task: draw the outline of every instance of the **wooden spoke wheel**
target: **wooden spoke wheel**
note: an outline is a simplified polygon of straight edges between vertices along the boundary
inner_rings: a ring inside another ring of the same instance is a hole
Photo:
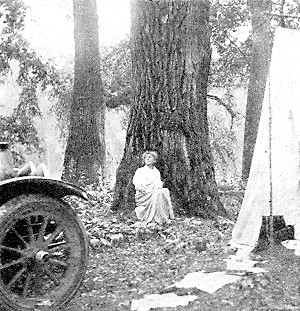
[[[67,303],[73,296],[83,280],[87,264],[88,249],[85,231],[78,217],[69,205],[60,200],[40,195],[22,195],[11,200],[0,207],[0,305],[7,310],[40,310],[49,309],[53,310]]]

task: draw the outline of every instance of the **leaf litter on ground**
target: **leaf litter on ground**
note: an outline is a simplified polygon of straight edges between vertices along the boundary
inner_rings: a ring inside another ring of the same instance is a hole
[[[78,210],[86,227],[90,242],[90,256],[88,270],[82,288],[76,296],[62,311],[74,310],[83,311],[97,310],[106,311],[122,311],[131,310],[132,301],[138,300],[148,295],[173,293],[179,296],[196,295],[198,299],[191,301],[187,306],[177,306],[176,311],[251,310],[300,310],[300,284],[298,279],[300,267],[299,257],[294,257],[292,251],[286,250],[275,251],[268,249],[261,254],[267,259],[263,266],[268,273],[242,273],[240,279],[234,283],[225,285],[213,294],[207,293],[196,288],[176,288],[171,285],[181,281],[187,274],[200,271],[215,272],[226,270],[226,263],[224,259],[228,258],[229,242],[233,225],[241,203],[240,198],[222,195],[222,199],[225,207],[231,216],[231,220],[220,216],[217,220],[207,220],[191,217],[178,217],[170,224],[162,226],[157,225],[146,226],[138,222],[133,213],[116,213],[93,210],[85,214],[80,212],[80,202]],[[150,310],[172,310],[172,308],[158,307]]]

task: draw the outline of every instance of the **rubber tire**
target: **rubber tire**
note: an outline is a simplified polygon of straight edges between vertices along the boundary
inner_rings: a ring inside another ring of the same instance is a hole
[[[75,281],[70,286],[65,295],[53,303],[49,309],[50,310],[55,310],[61,307],[70,301],[76,293],[83,281],[87,267],[88,259],[88,245],[86,232],[79,218],[76,213],[68,204],[61,200],[43,195],[30,194],[28,195],[22,195],[14,198],[4,204],[0,208],[0,242],[5,235],[7,230],[13,222],[16,217],[29,212],[39,210],[39,205],[46,206],[50,214],[55,213],[62,216],[66,217],[71,224],[75,228],[80,240],[82,256],[79,272],[76,276]],[[17,304],[6,296],[0,281],[0,310],[15,311],[49,310],[46,307],[30,307],[19,304]]]

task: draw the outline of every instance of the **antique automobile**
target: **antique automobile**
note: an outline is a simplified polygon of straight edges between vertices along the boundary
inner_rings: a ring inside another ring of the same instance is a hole
[[[88,248],[86,232],[78,216],[72,207],[62,199],[67,196],[76,196],[87,201],[87,195],[83,190],[72,184],[57,180],[40,176],[27,176],[4,178],[3,172],[7,161],[7,143],[0,143],[0,181],[0,309],[9,311],[54,310],[66,304],[74,295],[82,283],[86,270],[88,258]]]

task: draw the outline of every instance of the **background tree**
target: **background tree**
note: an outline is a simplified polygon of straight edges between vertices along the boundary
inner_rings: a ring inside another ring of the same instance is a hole
[[[102,82],[100,71],[100,61],[98,31],[98,21],[96,0],[73,0],[74,16],[75,59],[73,98],[70,114],[70,127],[64,162],[64,179],[78,181],[80,177],[85,176],[87,182],[97,182],[101,173],[105,167],[105,139],[104,135],[105,117],[105,110],[103,98]]]
[[[127,134],[124,155],[117,172],[114,201],[114,209],[120,209],[133,203],[134,193],[131,181],[134,172],[141,164],[141,153],[147,149],[154,149],[159,152],[160,158],[157,165],[162,174],[165,183],[172,191],[173,199],[181,210],[187,214],[208,217],[225,212],[218,196],[215,179],[209,140],[207,116],[207,85],[211,55],[210,41],[209,14],[209,1],[144,1],[132,0],[131,5],[132,23],[131,36],[133,87],[133,101]]]
[[[250,75],[247,100],[244,136],[243,162],[242,171],[242,175],[245,180],[248,178],[258,130],[260,115],[268,72],[272,46],[272,33],[270,16],[266,14],[272,11],[272,0],[249,0],[248,3],[251,13],[252,21],[252,55],[250,69]]]

